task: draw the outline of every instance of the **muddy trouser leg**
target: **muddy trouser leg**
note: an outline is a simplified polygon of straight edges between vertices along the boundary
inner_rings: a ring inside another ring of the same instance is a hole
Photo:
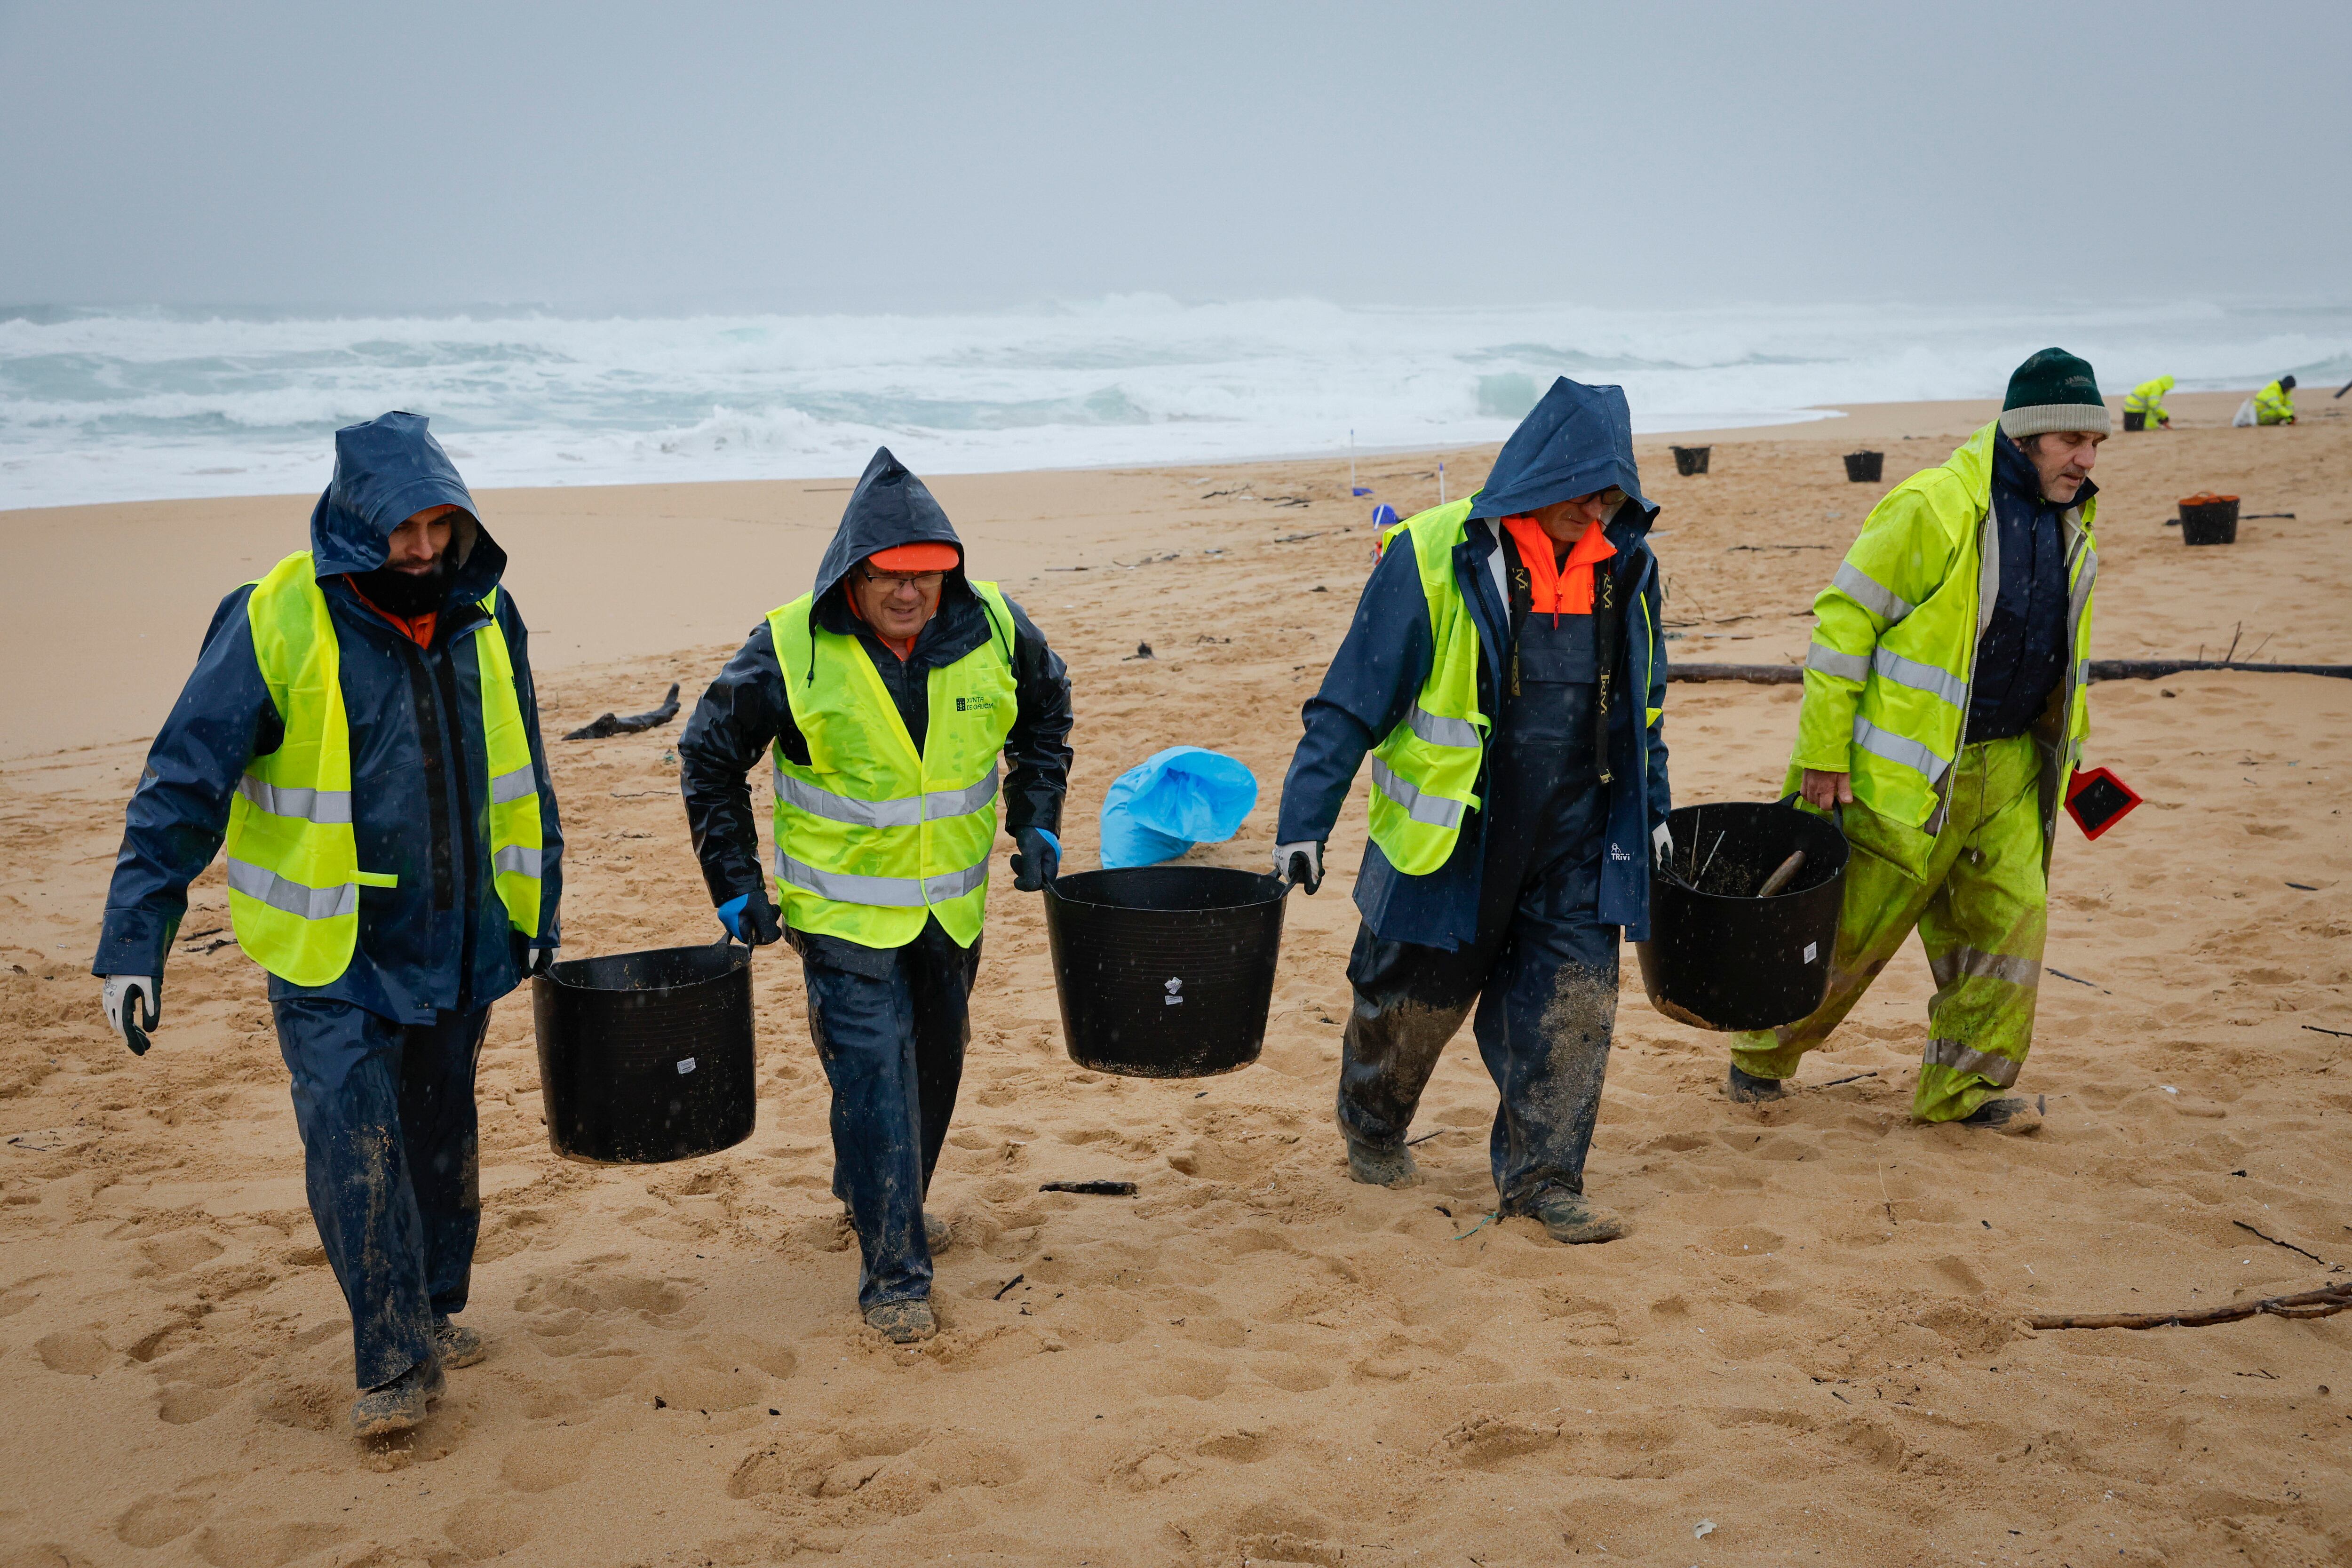
[[[1490,1139],[1490,1157],[1502,1213],[1524,1213],[1551,1186],[1582,1194],[1584,1165],[1597,1119],[1618,997],[1619,930],[1597,920],[1601,843],[1596,834],[1587,853],[1566,858],[1522,894],[1493,975],[1478,1004],[1474,1027],[1481,1053],[1498,1090],[1500,1100]]]
[[[925,1194],[935,1170],[956,1103],[970,1034],[969,998],[980,962],[981,940],[977,935],[970,949],[960,947],[933,918],[920,937],[903,951],[914,1007],[916,1063],[921,1125],[921,1167]]]
[[[1444,1047],[1459,1028],[1492,965],[1492,943],[1473,943],[1454,951],[1381,939],[1367,926],[1360,926],[1347,972],[1355,994],[1344,1036],[1337,1102],[1338,1120],[1349,1140],[1376,1151],[1393,1151],[1402,1145],[1423,1091]]]
[[[414,1186],[402,1112],[404,1049],[412,1031],[351,1004],[313,996],[290,996],[271,1004],[282,1054],[290,1073],[293,1105],[305,1152],[307,1194],[315,1226],[352,1319],[356,1383],[362,1390],[389,1383],[432,1354],[433,1310],[428,1279],[425,1228]]]
[[[1926,1122],[1958,1120],[2013,1086],[2030,1048],[2045,942],[2047,895],[2037,783],[2040,763],[2029,736],[1986,743],[1980,762],[1981,816],[1936,890],[1918,925],[1938,989],[1931,1001],[1928,1041],[1915,1093],[1913,1114]]]
[[[908,950],[901,948],[887,977],[873,977],[803,959],[811,1032],[832,1089],[831,1128],[835,1161],[835,1192],[847,1204],[861,1248],[860,1307],[928,1297],[933,1271],[920,1221],[925,1170],[916,1013]]]
[[[487,1028],[488,1008],[468,1013],[438,1012],[434,1024],[404,1030],[400,1115],[407,1159],[423,1230],[427,1284],[432,1311],[445,1317],[461,1311],[467,1304],[471,1267],[480,1225],[478,1117],[475,1086],[479,1050]]]
[[[1947,833],[1930,854],[1927,879],[1914,879],[1877,848],[1893,852],[1901,835],[1923,840],[1924,837],[1854,805],[1844,807],[1843,819],[1850,853],[1824,1001],[1810,1016],[1775,1029],[1742,1032],[1732,1036],[1730,1054],[1733,1065],[1753,1076],[1779,1080],[1795,1076],[1802,1056],[1823,1042],[1858,1003],[1919,921],[1941,879],[1941,870],[1956,854],[1959,835]]]

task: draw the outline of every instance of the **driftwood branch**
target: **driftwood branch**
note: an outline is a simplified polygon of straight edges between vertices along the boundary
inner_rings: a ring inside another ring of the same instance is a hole
[[[2094,660],[2089,667],[2092,681],[2157,679],[2188,672],[2221,671],[2264,673],[2294,673],[2352,679],[2352,666],[2252,663],[2198,660]],[[1669,665],[1668,680],[1685,682],[1737,681],[1761,684],[1801,684],[1804,671],[1801,665],[1674,663]]]
[[[2203,1310],[2165,1312],[2096,1314],[2039,1314],[2027,1320],[2036,1330],[2106,1329],[2145,1330],[2168,1326],[2206,1326],[2266,1314],[2292,1318],[2315,1318],[2352,1310],[2352,1281],[2336,1286],[2289,1295],[2231,1303]]]

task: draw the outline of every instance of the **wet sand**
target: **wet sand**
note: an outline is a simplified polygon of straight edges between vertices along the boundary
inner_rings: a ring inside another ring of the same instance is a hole
[[[526,997],[498,1005],[482,1064],[484,1237],[467,1321],[492,1343],[417,1433],[364,1447],[335,1429],[350,1396],[348,1323],[303,1205],[301,1162],[258,971],[228,944],[217,868],[194,888],[153,1052],[133,1060],[103,1034],[86,967],[128,789],[220,592],[299,542],[308,497],[0,513],[16,566],[0,858],[0,1563],[1266,1563],[2352,1562],[2352,1316],[2136,1332],[2027,1331],[2032,1312],[2193,1308],[2341,1281],[2352,1253],[2352,1037],[2350,835],[2352,681],[2222,673],[2095,687],[2090,760],[2115,767],[2149,804],[2095,845],[2061,826],[2040,1034],[2019,1089],[2047,1099],[2047,1127],[2025,1141],[1906,1122],[1930,982],[1912,947],[1779,1106],[1726,1104],[1721,1043],[1652,1011],[1631,958],[1590,1186],[1638,1226],[1610,1247],[1559,1249],[1526,1221],[1493,1221],[1484,1145],[1495,1096],[1466,1033],[1449,1047],[1422,1109],[1423,1187],[1391,1193],[1349,1183],[1330,1119],[1361,801],[1342,819],[1323,894],[1294,899],[1264,1059],[1198,1084],[1124,1080],[1077,1070],[1063,1053],[1038,903],[996,878],[962,1101],[931,1202],[957,1228],[939,1271],[940,1339],[891,1350],[855,1318],[856,1256],[830,1195],[824,1095],[790,955],[759,957],[760,1131],[733,1152],[667,1168],[587,1169],[548,1151]],[[1239,755],[1265,792],[1239,837],[1194,859],[1262,864],[1298,711],[1348,623],[1371,537],[1341,462],[940,479],[978,570],[997,574],[1070,661],[1077,691],[1071,865],[1090,866],[1102,792],[1124,767],[1180,741]],[[2291,430],[2230,431],[2237,394],[2175,398],[2185,430],[2114,439],[2103,451],[2098,654],[2352,663],[2352,398]],[[761,611],[803,589],[845,492],[798,482],[486,494],[532,636],[550,733],[701,688]],[[1785,663],[1802,658],[1810,602],[1873,500],[1990,416],[1990,405],[1857,409],[1849,421],[1716,435],[1709,475],[1676,477],[1664,440],[1641,442],[1681,659]],[[715,934],[677,805],[670,728],[550,749],[572,847],[564,925],[574,954],[706,941]],[[1780,780],[1798,703],[1795,688],[1676,685],[1666,719],[1678,802],[1766,798]],[[2212,488],[2294,520],[2247,521],[2234,548],[2188,551],[2162,523],[2177,496]],[[1361,479],[1407,512],[1436,498],[1432,458],[1380,457]],[[1134,1180],[1134,1200],[1038,1193],[1045,1180]],[[1845,483],[1839,453],[1885,449],[1885,484]],[[1479,472],[1492,451],[1444,453],[1450,476]]]

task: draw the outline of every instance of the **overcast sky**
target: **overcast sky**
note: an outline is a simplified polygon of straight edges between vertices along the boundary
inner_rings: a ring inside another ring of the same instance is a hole
[[[1639,305],[1766,300],[2343,299],[2352,237],[2352,4],[1618,5],[790,5],[100,3],[0,3],[0,304],[147,304],[368,309],[531,303],[566,310],[942,310],[1151,290],[1190,300],[1304,296],[1356,303],[1486,305],[1546,300]]]

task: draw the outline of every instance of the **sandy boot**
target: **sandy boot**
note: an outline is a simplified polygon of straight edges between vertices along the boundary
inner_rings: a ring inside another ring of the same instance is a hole
[[[1543,1225],[1550,1239],[1568,1245],[1607,1242],[1625,1236],[1631,1228],[1629,1222],[1612,1211],[1591,1203],[1584,1197],[1555,1188],[1545,1193],[1531,1213]]]
[[[481,1336],[473,1330],[457,1325],[445,1316],[435,1321],[434,1338],[439,1360],[444,1369],[458,1369],[477,1364],[486,1358],[487,1351]]]
[[[925,1211],[922,1216],[926,1241],[929,1253],[936,1256],[949,1249],[952,1244],[953,1235],[951,1224],[946,1219]]]
[[[1391,1188],[1403,1188],[1420,1184],[1423,1179],[1411,1152],[1402,1147],[1391,1151],[1378,1151],[1347,1136],[1347,1157],[1350,1176],[1355,1182]]]
[[[1747,1073],[1734,1064],[1728,1069],[1726,1089],[1727,1098],[1736,1103],[1757,1103],[1784,1098],[1783,1080],[1757,1077]]]
[[[927,1299],[880,1303],[865,1310],[864,1317],[867,1324],[894,1343],[906,1344],[931,1339],[937,1332],[936,1321]]]
[[[1958,1121],[1958,1125],[2016,1135],[2027,1135],[2038,1131],[2043,1124],[2043,1118],[2035,1106],[2022,1098],[2004,1098],[1986,1101],[1969,1115]]]
[[[351,1426],[353,1436],[369,1437],[413,1428],[425,1419],[430,1404],[443,1394],[446,1384],[437,1358],[420,1363],[391,1383],[366,1391],[356,1399],[351,1410]]]

